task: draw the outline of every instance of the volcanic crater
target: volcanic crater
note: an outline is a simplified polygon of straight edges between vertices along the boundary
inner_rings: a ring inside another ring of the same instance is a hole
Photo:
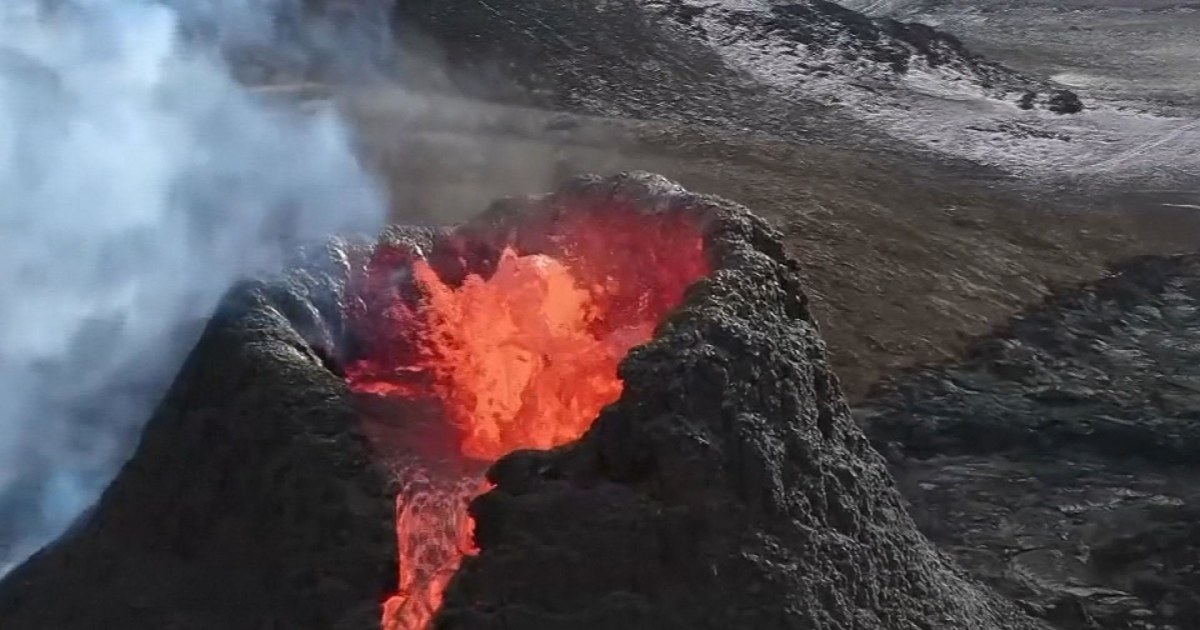
[[[633,199],[576,197],[547,200],[526,211],[500,205],[469,225],[429,239],[429,231],[393,230],[351,274],[347,292],[348,335],[354,353],[344,360],[348,385],[364,399],[364,430],[401,483],[396,506],[399,576],[398,591],[385,605],[383,625],[390,630],[426,628],[441,604],[442,594],[462,557],[475,554],[469,499],[489,486],[482,469],[501,457],[520,449],[551,449],[581,438],[603,407],[617,400],[623,389],[617,366],[631,348],[649,341],[662,318],[683,302],[686,289],[707,274],[709,268],[702,231],[712,218],[683,207],[645,207]]]
[[[100,501],[70,532],[0,582],[0,617],[6,630],[96,628],[249,629],[484,628],[1034,628],[1042,626],[968,577],[921,536],[906,512],[881,459],[853,421],[807,305],[797,263],[785,254],[776,230],[736,204],[689,192],[655,174],[576,178],[551,195],[503,200],[471,222],[451,230],[392,227],[375,243],[338,240],[305,255],[281,280],[243,283],[228,294],[148,426],[136,453]]]

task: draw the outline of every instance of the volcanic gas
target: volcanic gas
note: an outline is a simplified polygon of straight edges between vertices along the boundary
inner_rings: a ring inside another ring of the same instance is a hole
[[[383,626],[386,630],[426,629],[441,604],[443,592],[464,555],[474,554],[473,522],[467,511],[469,500],[487,489],[483,473],[488,464],[517,449],[550,449],[581,438],[603,407],[619,399],[623,386],[617,367],[632,348],[648,341],[663,318],[683,301],[686,289],[709,272],[703,237],[694,217],[684,213],[650,212],[609,200],[604,203],[553,207],[536,216],[495,217],[434,239],[428,252],[413,244],[383,242],[375,248],[352,282],[347,317],[358,347],[357,357],[346,363],[346,378],[353,391],[376,403],[365,427],[377,450],[390,459],[401,483],[395,511],[399,554],[398,591],[384,605]]]

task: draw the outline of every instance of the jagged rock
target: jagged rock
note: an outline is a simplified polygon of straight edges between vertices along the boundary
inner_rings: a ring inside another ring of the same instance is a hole
[[[805,0],[794,2],[706,2],[702,0],[647,0],[647,6],[697,36],[751,74],[816,99],[823,82],[812,80],[838,75],[844,80],[832,96],[834,102],[852,101],[855,90],[870,89],[864,82],[898,87],[898,80],[916,72],[949,85],[968,83],[997,98],[1016,92],[1045,89],[1044,83],[971,52],[958,38],[928,25],[871,17],[827,0]]]
[[[1066,90],[1055,90],[1049,96],[1047,102],[1047,108],[1054,113],[1065,114],[1073,114],[1081,112],[1085,107],[1078,95],[1073,92]]]
[[[663,119],[759,131],[790,138],[825,138],[833,128],[861,128],[862,99],[903,88],[902,78],[916,73],[959,90],[966,84],[991,97],[1007,99],[1026,91],[1047,92],[1046,84],[970,52],[957,38],[927,25],[872,18],[825,0],[782,3],[760,2],[705,2],[701,0],[616,0],[566,3],[549,0],[517,0],[501,3],[466,0],[412,0],[395,4],[392,14],[398,40],[409,53],[401,55],[406,83],[476,96],[602,115]],[[1067,111],[1073,104],[1065,99],[1057,107]]]
[[[975,343],[963,361],[918,370],[880,385],[859,410],[860,421],[877,447],[888,451],[893,470],[924,532],[997,588],[1064,628],[1200,628],[1200,529],[1198,525],[1200,428],[1200,255],[1171,257],[1148,256],[1126,261],[1097,283],[1059,293]]]
[[[232,290],[214,315],[162,404],[147,424],[137,451],[99,501],[66,535],[18,567],[0,583],[0,626],[7,630],[173,629],[188,630],[287,628],[362,629],[377,626],[380,604],[394,582],[396,550],[392,522],[394,492],[385,471],[374,463],[357,428],[358,418],[342,379],[327,369],[329,344],[341,321],[336,299],[341,249],[334,247],[329,261],[274,283],[249,282]]]
[[[1034,109],[1038,95],[1037,92],[1030,91],[1026,91],[1020,98],[1018,101],[1018,106],[1024,110],[1030,110]]]
[[[555,195],[505,202],[472,226],[484,231],[540,208],[632,201],[647,213],[670,209],[693,213],[701,220],[714,272],[620,369],[627,389],[578,443],[550,452],[516,452],[491,468],[496,488],[475,501],[479,555],[468,560],[450,586],[438,628],[828,628],[1033,629],[1041,626],[971,579],[924,539],[906,512],[881,459],[854,424],[807,307],[796,263],[785,256],[778,233],[737,205],[692,193],[654,175],[578,179]],[[363,630],[378,627],[379,603],[397,586],[392,497],[397,488],[360,435],[359,416],[337,367],[355,351],[343,328],[344,282],[357,262],[350,246],[336,243],[278,281],[247,283],[230,291],[143,436],[138,451],[100,501],[69,534],[0,581],[0,626],[6,630],[193,629]],[[382,238],[428,251],[434,230],[392,228]]]
[[[1073,92],[1066,90],[1052,90],[1043,98],[1038,91],[1026,91],[1017,101],[1017,106],[1024,110],[1032,110],[1040,107],[1057,114],[1073,114],[1081,112],[1085,107],[1079,96]]]

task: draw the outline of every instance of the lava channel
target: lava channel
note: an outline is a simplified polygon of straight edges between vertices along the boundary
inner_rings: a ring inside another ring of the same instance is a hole
[[[616,368],[631,348],[649,341],[657,324],[683,300],[686,288],[709,272],[703,238],[691,218],[681,214],[644,214],[633,208],[607,208],[565,212],[522,226],[502,244],[461,246],[466,237],[453,235],[447,242],[460,244],[451,264],[439,265],[398,246],[379,245],[356,287],[358,308],[349,313],[350,323],[365,349],[345,367],[353,391],[383,404],[404,423],[367,422],[368,435],[397,465],[401,489],[396,501],[396,530],[398,538],[398,592],[384,604],[382,625],[385,630],[425,630],[441,606],[443,592],[464,556],[476,553],[468,501],[487,489],[483,474],[488,464],[517,449],[549,449],[579,439],[605,406],[617,400],[623,387]]]

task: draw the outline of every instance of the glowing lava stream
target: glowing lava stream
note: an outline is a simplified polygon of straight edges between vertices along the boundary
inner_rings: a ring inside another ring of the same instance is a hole
[[[596,314],[589,293],[576,287],[571,271],[547,255],[521,256],[505,250],[494,275],[486,281],[473,274],[458,289],[446,286],[424,260],[413,264],[415,278],[428,297],[424,307],[426,352],[435,394],[443,403],[448,418],[459,430],[461,455],[474,460],[493,461],[518,448],[552,448],[580,437],[603,406],[619,398],[622,386],[615,369],[627,350],[620,338],[605,341],[594,338],[588,329]],[[403,479],[405,491],[397,500],[397,526],[401,568],[399,593],[384,604],[384,630],[424,630],[440,606],[443,592],[463,556],[474,553],[472,520],[467,513],[467,501],[481,491],[481,482],[468,479],[444,481],[427,478]]]
[[[415,287],[424,299],[417,308],[398,302],[384,309],[385,342],[394,346],[348,366],[348,382],[356,391],[403,398],[433,397],[456,432],[459,456],[486,465],[517,449],[548,449],[581,438],[604,406],[619,399],[623,386],[616,367],[632,347],[649,341],[659,320],[682,301],[685,288],[708,272],[701,239],[689,223],[660,221],[647,226],[636,216],[628,229],[599,230],[585,222],[572,232],[579,236],[561,258],[503,250],[491,276],[468,275],[458,287],[445,283],[427,261],[411,262]],[[397,594],[384,603],[383,630],[426,630],[440,607],[444,590],[465,555],[474,555],[473,522],[466,509],[469,500],[487,489],[482,479],[435,471],[447,469],[432,461],[411,464],[404,470],[396,513],[400,573]],[[596,242],[594,234],[609,234],[609,239]],[[642,239],[639,247],[621,240]]]

